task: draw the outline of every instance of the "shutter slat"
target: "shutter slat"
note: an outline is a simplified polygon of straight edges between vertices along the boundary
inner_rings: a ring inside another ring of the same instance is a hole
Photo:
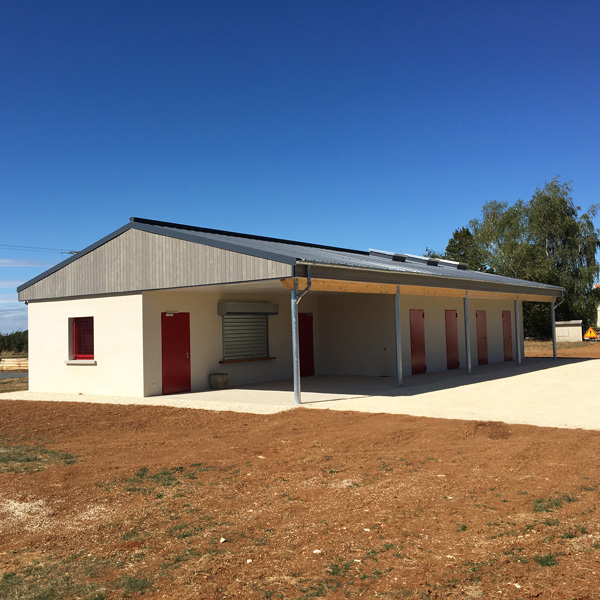
[[[229,360],[253,358],[268,358],[268,337],[267,314],[260,314],[247,313],[243,314],[229,314],[223,315],[223,360]]]

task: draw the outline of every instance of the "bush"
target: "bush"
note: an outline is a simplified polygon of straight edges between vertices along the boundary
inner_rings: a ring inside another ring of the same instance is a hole
[[[7,334],[0,334],[0,353],[13,354],[27,354],[28,350],[28,330],[24,331],[17,331]]]

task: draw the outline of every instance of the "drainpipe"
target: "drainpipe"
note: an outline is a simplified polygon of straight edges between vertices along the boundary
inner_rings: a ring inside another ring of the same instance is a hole
[[[471,349],[470,336],[469,309],[469,292],[467,289],[466,294],[464,301],[464,308],[465,330],[466,353],[467,367],[467,374],[470,375],[472,371]]]
[[[403,384],[403,374],[402,359],[401,336],[400,309],[400,287],[398,284],[397,288],[397,292],[395,296],[395,316],[396,338],[396,350],[397,372],[397,383],[400,388]]]
[[[522,351],[520,335],[520,322],[519,299],[519,295],[517,294],[514,305],[515,315],[516,343],[517,357],[517,365],[521,367],[522,361]]]
[[[300,369],[299,346],[298,308],[298,304],[311,287],[311,278],[310,265],[307,268],[307,285],[306,289],[299,293],[298,290],[298,279],[294,279],[294,287],[291,291],[292,334],[293,364],[294,400],[296,405],[301,405],[301,390]]]
[[[556,339],[555,318],[555,310],[565,299],[561,299],[557,304],[554,299],[551,305],[551,312],[552,332],[553,354],[553,359],[557,361],[557,343]]]

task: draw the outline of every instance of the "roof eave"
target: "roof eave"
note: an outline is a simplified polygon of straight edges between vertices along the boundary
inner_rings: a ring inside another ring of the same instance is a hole
[[[297,266],[301,265],[364,272],[379,272],[406,278],[407,276],[422,280],[423,284],[429,283],[432,287],[442,287],[469,290],[478,290],[493,291],[488,288],[496,288],[496,291],[518,294],[538,295],[559,298],[564,297],[564,288],[548,284],[528,285],[517,280],[513,283],[508,283],[462,278],[457,278],[441,274],[437,275],[418,273],[405,273],[396,270],[374,267],[357,267],[303,260],[298,260]],[[441,282],[450,283],[453,285],[442,285]],[[431,282],[440,284],[435,286]]]

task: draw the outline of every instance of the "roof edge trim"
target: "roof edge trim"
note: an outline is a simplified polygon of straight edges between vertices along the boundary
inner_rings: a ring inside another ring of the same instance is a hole
[[[291,240],[286,239],[255,235],[200,227],[148,219],[137,217],[131,217],[129,222],[161,227],[182,229],[201,233],[205,233],[230,236],[239,238],[281,243],[328,250],[345,252],[368,256],[370,252],[359,250],[339,247]]]
[[[133,222],[129,225],[134,229],[156,235],[160,235],[192,243],[204,245],[259,258],[287,264],[295,264],[297,259],[292,259],[273,252],[255,249],[250,249],[242,245],[229,242],[216,240],[198,235],[188,234],[176,231],[171,231],[167,228],[159,225],[152,225]]]

